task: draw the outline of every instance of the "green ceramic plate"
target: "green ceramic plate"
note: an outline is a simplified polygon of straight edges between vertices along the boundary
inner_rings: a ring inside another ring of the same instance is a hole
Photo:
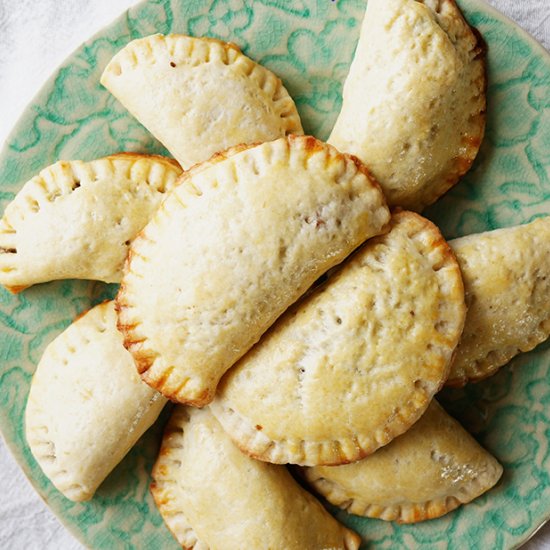
[[[99,75],[111,56],[133,38],[157,32],[213,36],[239,44],[247,54],[280,74],[297,103],[307,132],[326,138],[341,104],[341,88],[354,50],[365,0],[148,0],[136,6],[77,50],[52,77],[25,112],[7,142],[0,159],[2,207],[13,198],[20,185],[45,166],[61,158],[88,160],[122,150],[163,153],[162,147],[100,86]],[[533,352],[520,356],[491,380],[442,396],[447,406],[506,467],[501,484],[487,495],[445,517],[418,525],[404,526],[337,513],[339,518],[362,534],[368,548],[512,548],[528,538],[550,515],[550,345],[543,345]],[[449,237],[527,222],[550,211],[550,59],[546,52],[510,22],[478,0],[460,0],[468,20],[480,29],[489,45],[489,110],[487,135],[474,168],[460,184],[427,213]],[[102,486],[93,501],[83,504],[70,503],[54,489],[34,462],[24,438],[23,413],[31,375],[44,347],[82,311],[113,294],[114,288],[99,283],[61,281],[32,288],[15,297],[0,290],[0,426],[15,457],[42,497],[73,533],[92,548],[177,548],[154,506],[148,490],[148,476],[158,444],[159,424],[149,432]]]

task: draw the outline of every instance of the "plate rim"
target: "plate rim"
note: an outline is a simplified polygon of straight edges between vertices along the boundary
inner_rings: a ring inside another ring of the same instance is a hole
[[[73,48],[53,70],[47,78],[37,87],[36,91],[21,111],[16,121],[8,132],[0,150],[0,165],[2,165],[9,153],[9,145],[24,126],[26,117],[32,106],[38,103],[38,99],[55,80],[63,68],[74,62],[74,58],[82,49],[85,45],[104,35],[105,31],[127,17],[129,13],[139,9],[143,6],[148,4],[153,0],[140,0],[126,9],[80,43],[77,47]],[[49,502],[49,496],[40,489],[38,481],[27,470],[22,451],[15,441],[7,438],[5,431],[4,415],[0,414],[0,438],[19,469],[40,499],[55,517],[81,545],[89,549],[83,531],[58,512]],[[510,28],[522,39],[526,41],[535,51],[535,53],[543,58],[550,69],[550,52],[535,38],[512,19],[484,0],[456,0],[457,4],[466,6],[468,11],[484,11]],[[517,549],[533,538],[550,520],[550,500],[548,509],[542,522],[537,522],[523,538],[517,540],[511,548]]]

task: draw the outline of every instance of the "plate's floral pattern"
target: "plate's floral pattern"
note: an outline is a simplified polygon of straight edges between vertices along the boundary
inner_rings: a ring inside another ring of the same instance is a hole
[[[341,103],[341,89],[354,49],[366,1],[362,0],[147,0],[129,11],[81,47],[56,72],[24,114],[7,143],[0,159],[0,201],[4,207],[24,182],[42,168],[60,158],[88,160],[122,150],[165,153],[164,149],[99,85],[100,72],[114,53],[132,39],[156,32],[179,32],[198,35],[206,34],[237,43],[249,55],[279,73],[296,101],[307,131],[326,139]],[[336,513],[340,519],[362,533],[368,548],[511,548],[522,542],[550,513],[550,345],[544,344],[534,351],[519,357],[492,379],[459,391],[443,391],[442,401],[506,467],[502,482],[486,496],[440,519],[413,526],[403,526]],[[93,548],[177,548],[156,510],[148,491],[149,472],[156,453],[162,420],[151,430],[105,482],[91,503],[71,504],[54,489],[35,464],[24,439],[23,418],[27,392],[34,367],[46,345],[83,310],[113,295],[116,287],[90,282],[65,281],[36,286],[15,297],[0,289],[0,426],[18,461],[44,499],[82,541]],[[469,175],[426,214],[440,225],[447,238],[524,222],[550,212],[550,63],[548,55],[525,34],[478,0],[461,0],[469,21],[481,30],[489,46],[489,109],[487,133],[480,155]]]

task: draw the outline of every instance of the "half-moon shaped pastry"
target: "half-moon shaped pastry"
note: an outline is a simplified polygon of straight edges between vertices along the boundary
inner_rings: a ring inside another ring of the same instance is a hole
[[[81,501],[90,499],[99,485],[157,418],[166,402],[165,398],[142,382],[137,373],[131,356],[123,346],[122,337],[117,329],[113,301],[98,305],[76,321],[48,345],[40,361],[32,380],[25,416],[26,437],[31,451],[41,468],[58,490],[71,500]]]
[[[117,302],[120,329],[125,333],[125,344],[132,353],[143,380],[173,400],[202,407],[212,400],[220,376],[252,346],[283,311],[310,287],[320,275],[342,260],[364,240],[383,231],[390,217],[381,190],[359,162],[310,137],[291,136],[243,150],[237,149],[191,171],[163,203],[150,222],[132,244]]]
[[[484,133],[486,104],[485,47],[479,34],[467,24],[454,0],[369,0],[357,48],[343,91],[343,105],[329,140],[338,149],[358,156],[369,168],[380,183],[390,204],[419,211],[447,191],[468,170],[477,154]]]
[[[503,469],[496,459],[485,450],[452,418],[433,400],[431,405],[414,426],[372,455],[356,463],[340,466],[320,466],[303,469],[304,476],[314,489],[331,503],[344,509],[353,514],[387,520],[395,520],[401,523],[412,523],[439,517],[476,498],[494,486],[501,476]]]
[[[544,217],[528,224],[468,236],[450,241],[462,271],[468,310],[463,334],[458,345],[448,381],[449,385],[460,386],[469,381],[481,380],[493,374],[519,352],[529,351],[550,336],[550,217]]]
[[[163,157],[126,153],[90,161],[60,161],[46,168],[24,185],[13,201],[8,205],[0,222],[0,283],[14,293],[34,284],[66,278],[101,280],[105,282],[119,282],[129,243],[148,221],[168,191],[174,187],[182,171],[175,161]]]
[[[300,487],[285,468],[253,460],[239,451],[207,408],[202,410],[178,406],[174,411],[165,432],[157,462],[153,470],[152,493],[162,517],[180,544],[188,550],[241,550],[247,548],[257,550],[298,550],[312,549],[356,550],[360,544],[360,537],[336,521],[313,496]]]
[[[101,77],[101,82],[156,138],[160,140],[185,169],[205,160],[215,153],[239,144],[270,141],[286,135],[303,133],[299,116],[293,101],[279,79],[271,72],[242,54],[236,45],[209,38],[197,38],[176,34],[165,36],[158,34],[132,41],[113,57]]]
[[[323,285],[290,309],[251,351],[223,377],[211,408],[224,428],[242,450],[257,458],[271,462],[308,465],[349,463],[370,454],[409,428],[421,415],[447,378],[452,355],[461,333],[465,314],[463,287],[457,262],[437,229],[431,222],[410,211],[393,215],[390,232],[370,240]]]

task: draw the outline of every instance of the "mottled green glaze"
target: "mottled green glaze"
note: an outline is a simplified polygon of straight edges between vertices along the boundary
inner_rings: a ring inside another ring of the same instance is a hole
[[[0,159],[1,202],[4,207],[26,180],[57,159],[91,159],[123,150],[163,153],[163,148],[99,85],[99,77],[109,58],[131,39],[156,32],[177,32],[213,36],[239,44],[247,54],[279,73],[298,105],[306,131],[326,139],[340,106],[342,85],[353,53],[365,4],[365,0],[210,0],[150,0],[136,6],[80,48],[56,72],[24,114],[7,143]],[[445,391],[443,398],[448,407],[505,466],[504,480],[487,495],[441,519],[414,526],[404,526],[337,513],[338,517],[363,535],[369,548],[512,548],[524,540],[550,515],[550,345],[543,345],[533,352],[519,357],[492,379],[461,391]],[[5,438],[24,471],[53,510],[85,544],[94,548],[178,548],[159,517],[148,490],[149,472],[156,453],[162,421],[146,435],[106,481],[91,502],[77,505],[63,498],[45,478],[31,456],[24,437],[23,415],[31,374],[46,344],[82,311],[112,295],[115,289],[99,283],[59,282],[34,287],[15,297],[0,289],[0,424]],[[470,22],[481,30],[489,46],[489,109],[487,135],[477,162],[467,177],[426,213],[451,237],[524,222],[550,212],[550,62],[547,54],[511,24],[478,0],[460,1]]]

